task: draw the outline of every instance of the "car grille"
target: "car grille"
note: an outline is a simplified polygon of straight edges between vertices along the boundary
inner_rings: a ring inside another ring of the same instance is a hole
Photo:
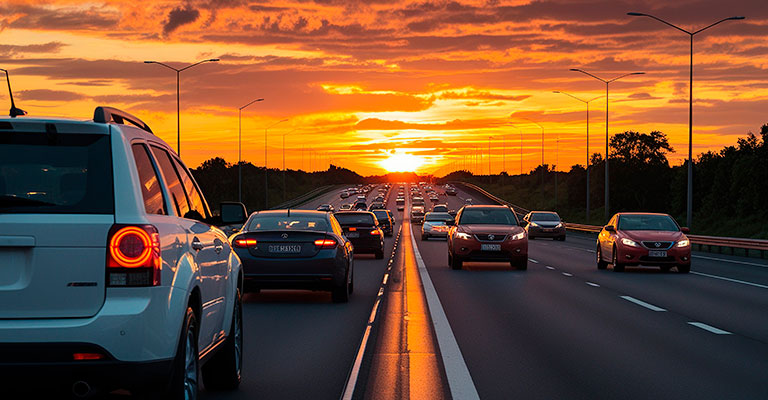
[[[506,235],[500,234],[475,234],[476,239],[480,241],[495,242],[501,242],[505,240],[506,239]]]
[[[674,242],[666,241],[643,241],[642,243],[646,248],[654,250],[667,250],[671,248]]]

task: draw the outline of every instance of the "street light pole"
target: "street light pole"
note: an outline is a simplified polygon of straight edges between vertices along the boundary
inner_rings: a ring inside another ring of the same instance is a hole
[[[206,62],[216,62],[221,61],[217,58],[215,59],[206,59],[179,69],[170,66],[164,63],[155,61],[144,61],[145,64],[157,64],[163,66],[176,72],[176,76],[177,118],[177,155],[181,158],[180,151],[180,73],[185,70]]]
[[[560,93],[566,95],[579,101],[585,103],[586,107],[586,165],[585,163],[586,171],[586,217],[585,222],[589,224],[590,208],[590,173],[589,169],[590,165],[589,140],[589,104],[590,102],[603,97],[604,96],[599,96],[589,100],[584,100],[569,93],[561,91],[553,91],[553,93]]]
[[[265,171],[264,169],[265,185],[264,189],[265,197],[265,203],[264,210],[268,209],[268,180],[267,145],[267,135],[268,129],[278,124],[289,120],[287,119],[282,119],[265,128],[264,133],[265,131],[264,138],[264,165]]]
[[[688,151],[689,149],[688,162],[687,191],[687,225],[689,229],[692,225],[692,202],[693,204],[692,190],[693,186],[692,175],[693,162],[692,157],[692,124],[693,102],[693,47],[695,35],[723,22],[731,20],[742,20],[746,18],[742,16],[737,16],[725,18],[718,21],[696,31],[691,32],[652,15],[643,13],[630,12],[626,15],[635,16],[649,17],[687,34],[690,36],[690,52],[689,75],[689,134]]]
[[[239,121],[238,138],[238,202],[242,203],[242,157],[241,153],[242,123],[242,110],[254,103],[259,102],[265,100],[262,98],[258,98],[239,108],[238,121]]]
[[[581,69],[571,68],[570,71],[579,72],[594,78],[606,84],[606,128],[605,171],[605,191],[604,196],[605,208],[604,217],[606,221],[610,218],[609,188],[609,118],[608,108],[609,104],[609,84],[624,77],[632,75],[641,75],[646,73],[644,72],[637,72],[629,73],[607,80],[603,79]]]

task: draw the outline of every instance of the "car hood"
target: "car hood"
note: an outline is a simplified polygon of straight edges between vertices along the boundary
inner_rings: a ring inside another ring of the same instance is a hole
[[[679,231],[648,231],[644,230],[640,231],[625,231],[620,231],[623,235],[636,241],[678,241],[683,237],[683,233]]]
[[[479,224],[476,225],[472,224],[468,225],[459,225],[459,231],[471,234],[493,234],[497,235],[499,234],[503,235],[508,234],[514,234],[519,233],[524,231],[521,227],[512,225],[501,225]]]

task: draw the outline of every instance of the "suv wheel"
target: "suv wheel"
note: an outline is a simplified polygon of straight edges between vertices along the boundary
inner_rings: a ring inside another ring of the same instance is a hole
[[[225,341],[223,345],[208,363],[202,368],[203,380],[206,389],[211,390],[232,390],[237,388],[241,381],[242,352],[243,346],[242,307],[242,300],[239,287],[236,291],[236,300],[234,306],[230,334]]]
[[[345,283],[342,285],[334,287],[331,292],[332,298],[332,302],[337,303],[346,303],[349,301],[350,287],[349,281],[345,279]]]
[[[625,265],[619,262],[618,259],[618,253],[616,248],[614,246],[613,251],[613,263],[612,261],[614,272],[624,272],[625,268]]]
[[[608,264],[607,262],[603,260],[601,248],[599,244],[598,245],[596,250],[596,254],[597,266],[598,270],[604,270],[606,269]]]
[[[178,347],[176,357],[174,361],[171,378],[167,392],[162,398],[176,400],[196,400],[198,396],[199,368],[199,359],[197,335],[197,322],[195,314],[191,307],[187,307]]]
[[[450,265],[453,270],[461,270],[463,266],[463,262],[460,257],[454,255],[454,256],[449,255],[449,259]]]

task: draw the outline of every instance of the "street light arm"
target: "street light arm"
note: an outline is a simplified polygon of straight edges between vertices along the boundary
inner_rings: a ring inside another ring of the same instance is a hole
[[[566,95],[579,101],[586,103],[588,103],[588,101],[582,99],[569,93],[562,91],[553,91],[553,93],[558,93]]]
[[[254,103],[257,102],[263,101],[265,99],[261,98],[258,98],[241,107],[239,107],[239,110],[242,110]]]
[[[731,17],[725,18],[710,25],[700,29],[692,33],[692,35],[694,35],[721,23],[730,20],[740,20],[745,19],[745,17],[739,16],[733,16],[735,17]]]
[[[607,81],[590,73],[585,71],[581,69],[575,68],[571,68],[570,71],[579,72],[580,72],[587,75],[592,77],[604,83],[608,83]]]
[[[595,100],[605,97],[605,95],[602,95],[598,96],[594,98],[587,101],[585,102],[588,103],[589,103]]]
[[[179,71],[180,72],[198,65],[203,63],[210,62],[217,62],[220,60],[218,59],[206,59],[193,64],[187,66],[177,71]]]
[[[156,64],[160,65],[177,72],[179,72],[182,70],[177,69],[166,64],[161,62],[153,61],[144,61],[144,63],[149,64]]]
[[[607,81],[605,82],[607,83],[611,83],[627,76],[634,75],[642,75],[646,73],[644,72],[631,72],[633,73],[628,73],[614,78]]]
[[[668,22],[652,15],[643,13],[632,12],[628,12],[627,15],[634,16],[641,16],[648,17],[654,19],[671,27],[690,35],[697,33],[697,32],[692,33],[675,25]]]

